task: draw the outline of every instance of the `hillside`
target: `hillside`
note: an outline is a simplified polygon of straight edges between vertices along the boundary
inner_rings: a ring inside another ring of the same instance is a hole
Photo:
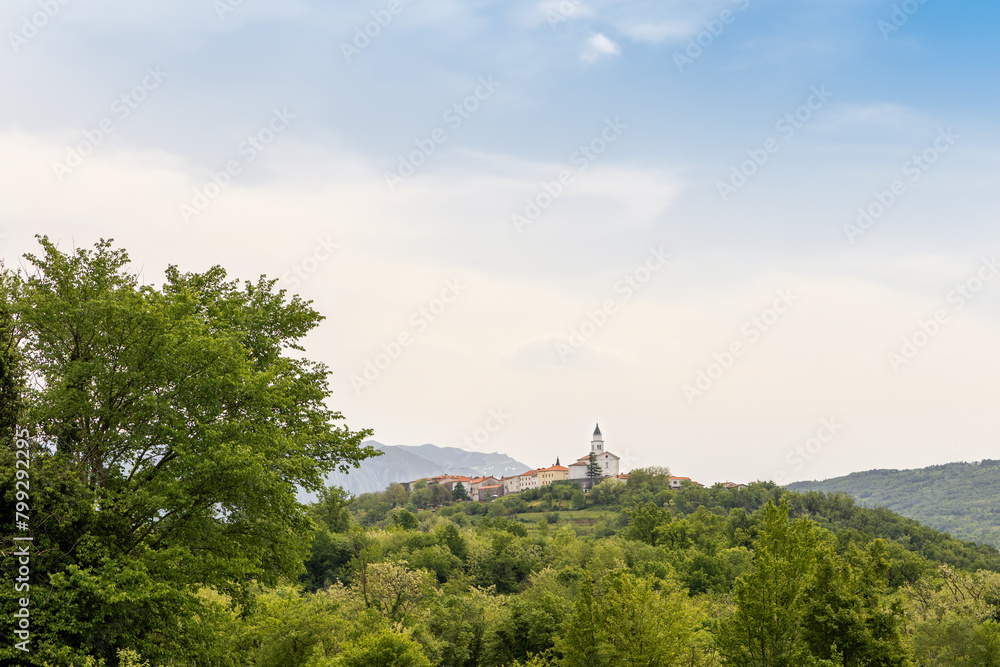
[[[873,470],[821,481],[806,481],[786,485],[791,490],[802,492],[811,490],[827,492],[839,491],[849,494],[861,505],[869,507],[883,507],[959,538],[996,547],[1000,544],[1000,461],[986,460],[976,463],[954,463],[912,470]]]
[[[334,473],[327,477],[326,484],[340,486],[355,495],[383,491],[390,483],[407,481],[447,473],[476,477],[488,475],[501,476],[527,471],[529,467],[504,454],[472,452],[452,447],[439,447],[429,444],[417,446],[401,446],[385,445],[372,440],[366,443],[385,453],[381,456],[365,460],[359,469],[353,470],[348,474]]]

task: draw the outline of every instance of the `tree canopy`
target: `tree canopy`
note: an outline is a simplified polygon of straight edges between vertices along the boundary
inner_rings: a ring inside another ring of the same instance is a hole
[[[296,576],[310,547],[313,523],[296,497],[297,490],[320,491],[327,471],[345,470],[377,452],[361,443],[369,432],[336,425],[344,417],[328,408],[328,368],[302,357],[301,339],[324,319],[306,302],[275,288],[275,280],[234,281],[219,266],[202,273],[185,273],[170,265],[160,287],[141,284],[124,251],[103,240],[92,248],[65,252],[41,236],[41,255],[26,255],[28,274],[3,273],[0,309],[0,380],[8,423],[13,404],[22,404],[18,426],[32,434],[33,546],[40,554],[32,582],[39,644],[73,646],[113,660],[117,647],[128,645],[153,656],[173,642],[155,638],[185,636],[168,628],[195,621],[205,607],[195,593],[205,587],[244,602],[255,585],[275,586],[283,577]],[[13,481],[3,480],[3,499],[13,501]]]

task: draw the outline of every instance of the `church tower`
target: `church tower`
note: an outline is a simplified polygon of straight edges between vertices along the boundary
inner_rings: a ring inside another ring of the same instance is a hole
[[[599,423],[595,429],[591,445],[591,451],[597,454],[601,454],[604,450],[604,446],[603,437],[599,428]]]

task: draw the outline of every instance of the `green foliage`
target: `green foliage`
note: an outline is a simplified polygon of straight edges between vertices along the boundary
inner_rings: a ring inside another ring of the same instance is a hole
[[[431,663],[423,653],[419,644],[406,634],[389,630],[382,630],[345,644],[340,658],[334,665],[341,667],[429,667]]]
[[[397,509],[392,512],[391,517],[391,521],[392,525],[397,526],[406,530],[414,530],[418,528],[419,523],[415,515],[404,509]]]
[[[451,498],[454,501],[467,501],[471,500],[462,482],[457,482],[452,489]]]
[[[418,549],[410,554],[408,560],[414,567],[426,570],[434,574],[438,582],[444,583],[450,579],[454,573],[462,567],[462,561],[445,545],[437,544]]]
[[[592,480],[599,478],[603,476],[603,471],[597,460],[595,452],[591,451],[589,454],[588,462],[586,472],[586,476]]]
[[[815,565],[819,536],[815,523],[801,519],[789,522],[787,504],[778,507],[769,502],[764,510],[758,539],[754,547],[753,570],[737,580],[734,589],[736,611],[720,625],[719,640],[722,653],[732,665],[770,667],[792,667],[803,664],[808,653],[800,628],[800,613]]]
[[[626,489],[626,483],[614,478],[610,478],[602,481],[594,486],[590,491],[589,496],[591,502],[595,505],[601,505],[614,506],[621,503]]]
[[[503,531],[519,537],[525,537],[527,534],[527,529],[525,525],[517,520],[498,516],[496,517],[492,516],[482,519],[478,524],[478,528],[482,531],[494,530],[499,531]]]
[[[801,482],[790,484],[788,488],[803,493],[808,491],[841,492],[848,494],[864,507],[880,507],[896,512],[937,530],[946,532],[958,538],[1000,548],[1000,507],[996,504],[995,490],[1000,482],[1000,460],[984,460],[977,463],[953,463],[914,470],[873,470],[818,482]]]
[[[12,442],[15,435],[15,429],[20,423],[20,417],[22,406],[22,393],[24,384],[23,363],[18,345],[19,333],[13,305],[16,301],[19,283],[14,276],[4,271],[0,262],[0,442]],[[13,468],[13,461],[4,460],[3,464],[9,464],[8,468]]]
[[[311,506],[311,515],[321,526],[334,533],[346,533],[349,529],[352,519],[350,508],[353,499],[349,493],[341,487],[332,486],[320,489],[318,502]]]
[[[349,566],[354,555],[349,537],[342,533],[333,533],[324,529],[320,529],[315,533],[312,544],[311,553],[305,563],[305,571],[301,577],[301,581],[308,591],[315,591],[338,581],[347,581],[349,577]]]
[[[136,648],[154,660],[186,650],[178,627],[194,622],[202,607],[194,592],[208,586],[245,601],[253,580],[272,585],[299,572],[311,542],[312,522],[294,496],[296,487],[319,491],[325,472],[346,469],[376,452],[360,444],[367,434],[333,426],[342,417],[324,406],[329,393],[326,367],[302,358],[300,340],[323,319],[308,304],[275,288],[275,281],[234,282],[218,266],[200,274],[185,274],[170,266],[161,289],[140,284],[125,253],[102,241],[92,250],[61,251],[45,237],[39,239],[43,254],[24,257],[33,268],[27,277],[5,274],[0,322],[12,316],[18,323],[24,373],[36,379],[24,394],[23,424],[36,438],[32,485],[45,492],[33,494],[35,548],[47,556],[35,563],[33,574],[39,621],[36,641],[43,646],[69,645],[113,662],[118,648]],[[3,496],[9,503],[14,488],[4,483]]]
[[[563,620],[568,613],[569,603],[562,598],[550,592],[529,597],[521,595],[512,597],[494,627],[492,635],[488,643],[487,654],[494,664],[505,664],[547,651],[554,646],[559,634]]]
[[[668,526],[673,518],[669,511],[665,510],[651,502],[649,502],[625,511],[628,521],[626,529],[620,534],[626,539],[641,541],[650,545],[656,545],[658,540],[664,535],[662,529]]]
[[[448,547],[453,555],[464,561],[468,555],[468,548],[456,525],[452,523],[447,523],[436,529],[436,534],[441,543]]]
[[[679,664],[681,657],[687,653],[698,623],[698,613],[683,590],[673,581],[658,581],[651,578],[640,578],[627,571],[616,571],[608,574],[601,583],[599,596],[594,597],[593,586],[588,580],[584,582],[563,642],[564,665],[575,667],[598,665],[614,666]]]

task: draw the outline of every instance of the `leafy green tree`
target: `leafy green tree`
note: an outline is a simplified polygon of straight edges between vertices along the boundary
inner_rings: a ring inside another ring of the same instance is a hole
[[[888,564],[883,543],[875,540],[866,555],[855,554],[855,564],[841,558],[824,544],[817,551],[818,559],[815,578],[805,594],[801,624],[802,633],[813,657],[838,661],[846,667],[900,667],[909,663],[902,639],[903,608],[898,601],[888,602],[885,598]]]
[[[382,550],[380,544],[369,537],[361,526],[353,524],[348,534],[348,544],[352,554],[349,566],[352,576],[352,583],[356,588],[360,589],[361,595],[367,608],[370,604],[368,575],[370,571],[369,566],[382,558]]]
[[[464,561],[468,556],[468,548],[465,540],[454,523],[449,522],[438,527],[435,532],[439,541],[443,544],[448,547],[452,554]]]
[[[591,503],[595,505],[603,505],[614,506],[620,503],[626,489],[626,483],[614,478],[609,478],[598,483],[590,491],[589,496]]]
[[[769,501],[762,511],[760,531],[754,547],[753,570],[737,580],[734,589],[736,611],[720,625],[718,637],[721,652],[731,664],[741,667],[796,667],[805,663],[809,655],[808,647],[802,637],[800,625],[802,611],[815,569],[816,552],[819,536],[815,523],[802,519],[789,521],[787,504],[783,502],[779,508]]]
[[[564,654],[564,665],[571,667],[630,667],[634,666],[665,667],[682,664],[683,657],[688,654],[698,623],[698,614],[689,601],[686,593],[672,580],[658,581],[651,578],[638,577],[624,569],[610,573],[601,583],[601,594],[595,599],[592,585],[587,578],[581,584],[581,591],[560,647]]]
[[[245,601],[254,579],[268,586],[298,573],[311,542],[312,522],[295,497],[296,486],[318,492],[327,471],[347,469],[376,452],[360,443],[368,433],[335,426],[341,415],[326,408],[328,369],[301,357],[301,339],[323,319],[306,302],[274,289],[275,281],[234,282],[218,266],[200,274],[184,274],[170,266],[162,288],[139,284],[125,252],[102,240],[93,250],[60,251],[46,238],[40,238],[43,256],[25,255],[34,272],[15,279],[18,290],[5,290],[5,308],[19,323],[25,373],[36,379],[25,395],[25,423],[40,443],[32,483],[42,491],[33,495],[35,546],[47,556],[35,564],[40,644],[70,646],[115,661],[117,648],[131,647],[154,659],[177,652],[163,641],[185,641],[178,624],[195,619],[201,606],[193,591],[208,586]]]
[[[443,583],[449,580],[454,572],[459,571],[463,562],[445,546],[438,544],[417,549],[408,556],[408,560],[413,567],[426,570],[434,574],[439,582]]]
[[[499,604],[496,598],[474,590],[470,595],[447,595],[438,597],[428,611],[428,628],[437,641],[437,654],[433,662],[437,664],[459,667],[473,667],[490,664],[486,661],[487,641],[495,624],[495,618]]]
[[[628,479],[626,484],[627,488],[631,494],[635,494],[639,492],[644,491],[650,494],[655,494],[662,491],[669,490],[670,476],[670,471],[667,467],[653,466],[634,469],[629,472]]]
[[[376,633],[366,635],[359,639],[345,644],[339,662],[339,667],[430,667],[430,662],[417,642],[407,634],[390,630],[382,630]]]
[[[589,576],[584,576],[580,584],[580,589],[573,612],[568,620],[565,632],[559,643],[559,647],[564,657],[562,664],[568,667],[602,667],[608,664],[608,659],[604,652],[603,637],[600,614],[594,595],[594,584]]]
[[[576,510],[584,509],[587,505],[586,496],[581,489],[578,488],[572,492],[571,498],[572,508]]]
[[[511,597],[503,615],[498,619],[493,633],[488,642],[488,653],[495,664],[505,665],[519,659],[525,660],[528,656],[545,652],[554,646],[567,612],[568,605],[565,600],[551,593],[546,592],[529,598],[521,595]]]
[[[373,612],[366,615],[363,603],[346,589],[339,585],[305,597],[292,587],[281,587],[258,595],[253,611],[237,622],[235,631],[229,636],[232,664],[251,664],[257,667],[305,667],[320,664],[328,664],[340,651],[340,645],[362,628],[367,633],[378,629],[384,622]]]
[[[431,591],[426,572],[410,570],[406,561],[374,563],[368,565],[365,580],[367,605],[378,611],[391,622],[398,622],[416,610],[420,602]]]
[[[410,501],[410,496],[403,485],[398,483],[391,483],[382,495],[383,501],[389,503],[393,508],[405,505]]]
[[[350,506],[353,500],[351,494],[339,486],[331,486],[320,489],[318,501],[311,508],[311,515],[318,523],[334,533],[345,533],[349,530],[351,519]]]
[[[307,590],[312,592],[338,581],[346,581],[349,577],[349,565],[353,555],[349,539],[345,533],[333,533],[321,527],[314,535],[311,554],[305,563],[305,571],[301,579]]]
[[[418,518],[410,512],[404,509],[397,509],[392,512],[391,517],[392,524],[400,527],[405,530],[416,530],[419,526]]]
[[[471,500],[462,482],[457,482],[452,489],[451,498],[454,501],[467,501]]]
[[[475,585],[484,588],[495,586],[497,593],[508,594],[516,592],[522,583],[537,567],[538,561],[534,550],[530,548],[525,539],[502,530],[487,531],[486,536],[488,543],[471,554],[469,568]],[[523,524],[518,524],[523,529]]]
[[[10,274],[4,271],[0,263],[0,442],[8,443],[14,441],[15,429],[19,425],[24,380],[21,356],[18,345],[19,337],[14,311],[14,306],[17,296],[18,281]],[[12,460],[9,467],[13,467]]]
[[[600,616],[611,665],[623,667],[637,665],[660,666],[679,665],[681,656],[685,654],[696,627],[696,616],[689,603],[686,592],[670,581],[656,583],[652,578],[639,578],[627,572],[616,572],[602,582],[603,591],[600,604]]]
[[[626,510],[625,514],[628,518],[628,525],[621,533],[622,538],[639,541],[656,546],[658,537],[663,534],[662,529],[670,524],[672,517],[669,511],[657,506],[652,501]]]

